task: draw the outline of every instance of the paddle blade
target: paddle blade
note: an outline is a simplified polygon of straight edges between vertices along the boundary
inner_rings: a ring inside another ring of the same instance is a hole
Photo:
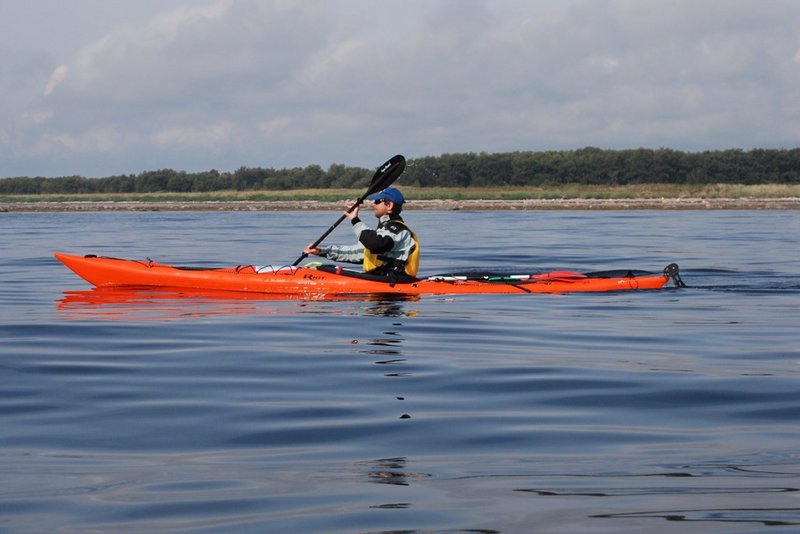
[[[384,189],[394,183],[399,176],[403,173],[406,163],[405,158],[401,155],[396,155],[387,161],[381,166],[377,170],[372,179],[369,187],[367,191],[361,198],[361,202],[368,196]]]

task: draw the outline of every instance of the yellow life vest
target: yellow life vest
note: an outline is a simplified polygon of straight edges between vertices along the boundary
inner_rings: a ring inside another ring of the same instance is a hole
[[[400,225],[410,232],[414,245],[404,265],[404,272],[409,275],[416,277],[419,266],[419,260],[420,246],[419,241],[415,233],[408,228],[403,222],[394,219],[392,222]],[[365,248],[363,265],[364,271],[368,273],[376,269],[384,264],[385,260],[381,258],[382,255],[374,253]]]

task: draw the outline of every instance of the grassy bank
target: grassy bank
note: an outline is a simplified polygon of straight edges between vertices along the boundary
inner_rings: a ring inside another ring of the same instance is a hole
[[[689,198],[712,199],[771,199],[800,197],[800,185],[769,184],[755,185],[720,184],[702,185],[667,184],[639,184],[624,186],[599,186],[572,184],[549,187],[432,188],[407,187],[397,184],[409,200],[485,200],[614,199],[680,199]],[[330,202],[359,197],[364,190],[334,189],[302,189],[285,191],[224,191],[205,193],[139,193],[75,195],[1,195],[0,202],[9,203],[68,202],[224,202],[314,201]]]

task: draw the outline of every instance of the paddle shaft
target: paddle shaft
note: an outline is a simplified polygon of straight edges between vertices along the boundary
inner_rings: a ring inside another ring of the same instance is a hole
[[[311,245],[311,248],[316,248],[337,226],[343,222],[347,215],[343,214],[326,232]],[[296,264],[304,258],[308,256],[304,252],[300,260],[295,262],[294,265],[298,265]],[[354,206],[347,210],[349,212],[353,210],[361,202],[357,202]]]

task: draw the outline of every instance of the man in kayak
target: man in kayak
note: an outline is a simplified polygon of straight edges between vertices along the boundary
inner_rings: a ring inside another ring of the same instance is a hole
[[[359,206],[351,209],[352,205],[348,205],[348,210],[345,214],[352,224],[354,232],[359,242],[353,245],[322,245],[315,247],[308,245],[303,253],[316,255],[335,261],[354,263],[363,263],[364,271],[371,274],[384,275],[393,280],[399,281],[415,277],[418,271],[420,246],[417,237],[406,225],[400,215],[405,199],[397,188],[389,187],[367,198],[374,201],[373,208],[375,217],[379,219],[377,229],[370,229],[359,217]]]

